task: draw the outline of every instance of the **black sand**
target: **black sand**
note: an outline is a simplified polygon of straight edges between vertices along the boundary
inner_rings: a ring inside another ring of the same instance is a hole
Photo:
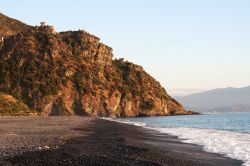
[[[0,165],[158,165],[181,166],[195,166],[203,165],[234,166],[243,164],[242,162],[224,157],[221,155],[203,152],[201,147],[196,145],[180,143],[177,138],[166,134],[162,134],[156,131],[146,129],[130,125],[98,119],[75,117],[39,118],[25,118],[17,120],[14,118],[7,119],[5,117],[1,118],[0,131],[1,140],[0,151]],[[8,125],[16,128],[8,135]],[[12,144],[13,140],[17,142]]]

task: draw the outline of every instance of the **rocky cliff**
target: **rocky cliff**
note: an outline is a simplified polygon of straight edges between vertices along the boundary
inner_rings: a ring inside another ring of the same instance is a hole
[[[4,92],[12,95],[26,104],[32,109],[36,110],[43,115],[79,115],[115,117],[154,116],[163,115],[192,114],[184,109],[182,105],[170,97],[162,86],[157,81],[144,71],[141,66],[119,59],[113,59],[112,48],[100,42],[100,39],[84,31],[71,31],[58,33],[54,32],[53,27],[44,25],[33,27],[29,30],[19,31],[13,35],[6,36],[0,47],[0,90]]]

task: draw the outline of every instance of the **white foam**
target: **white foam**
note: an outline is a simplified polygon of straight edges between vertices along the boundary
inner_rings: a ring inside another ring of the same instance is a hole
[[[195,144],[203,146],[204,150],[205,151],[209,152],[222,154],[228,157],[235,159],[240,160],[244,162],[243,166],[250,166],[250,134],[246,133],[241,133],[226,131],[210,129],[187,128],[152,128],[147,126],[146,123],[142,123],[129,121],[126,121],[114,119],[104,119],[109,120],[120,122],[123,123],[132,124],[138,126],[140,126],[157,130],[163,133],[166,133],[171,135],[178,136],[178,137],[182,142]]]
[[[134,122],[127,120],[127,121],[115,119],[116,118],[107,118],[103,117],[105,118],[100,118],[106,120],[113,121],[121,123],[130,124],[137,126],[146,127],[146,123],[142,122]]]
[[[250,134],[244,133],[240,133],[225,131],[209,129],[186,128],[185,128],[159,128],[155,129],[161,132],[166,133],[177,136],[182,140],[180,141],[187,143],[191,143],[201,145],[203,146],[205,151],[209,152],[222,154],[226,156],[231,158],[240,160],[244,162],[243,166],[250,166]]]

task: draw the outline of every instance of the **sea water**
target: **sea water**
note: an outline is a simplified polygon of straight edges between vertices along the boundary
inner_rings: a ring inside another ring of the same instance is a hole
[[[160,132],[178,136],[180,140],[186,143],[191,143],[201,145],[203,146],[204,150],[208,152],[219,153],[231,158],[241,160],[244,162],[243,166],[250,166],[250,112],[243,112],[239,113],[225,113],[221,114],[201,115],[179,116],[154,117],[138,118],[134,118],[116,119],[119,121],[124,123],[128,123],[153,129],[160,131]]]

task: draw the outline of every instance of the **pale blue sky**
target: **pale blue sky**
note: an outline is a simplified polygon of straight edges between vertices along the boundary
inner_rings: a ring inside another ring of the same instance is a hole
[[[19,19],[31,25],[35,25],[42,21],[55,26],[58,31],[85,29],[89,32],[101,38],[103,42],[113,47],[115,58],[123,57],[132,62],[142,65],[146,71],[159,80],[169,93],[174,95],[184,93],[188,93],[215,88],[232,86],[239,87],[250,85],[250,0],[122,0],[44,0],[40,1],[28,0],[12,0],[8,1],[4,0],[0,0],[0,12],[12,17]]]

